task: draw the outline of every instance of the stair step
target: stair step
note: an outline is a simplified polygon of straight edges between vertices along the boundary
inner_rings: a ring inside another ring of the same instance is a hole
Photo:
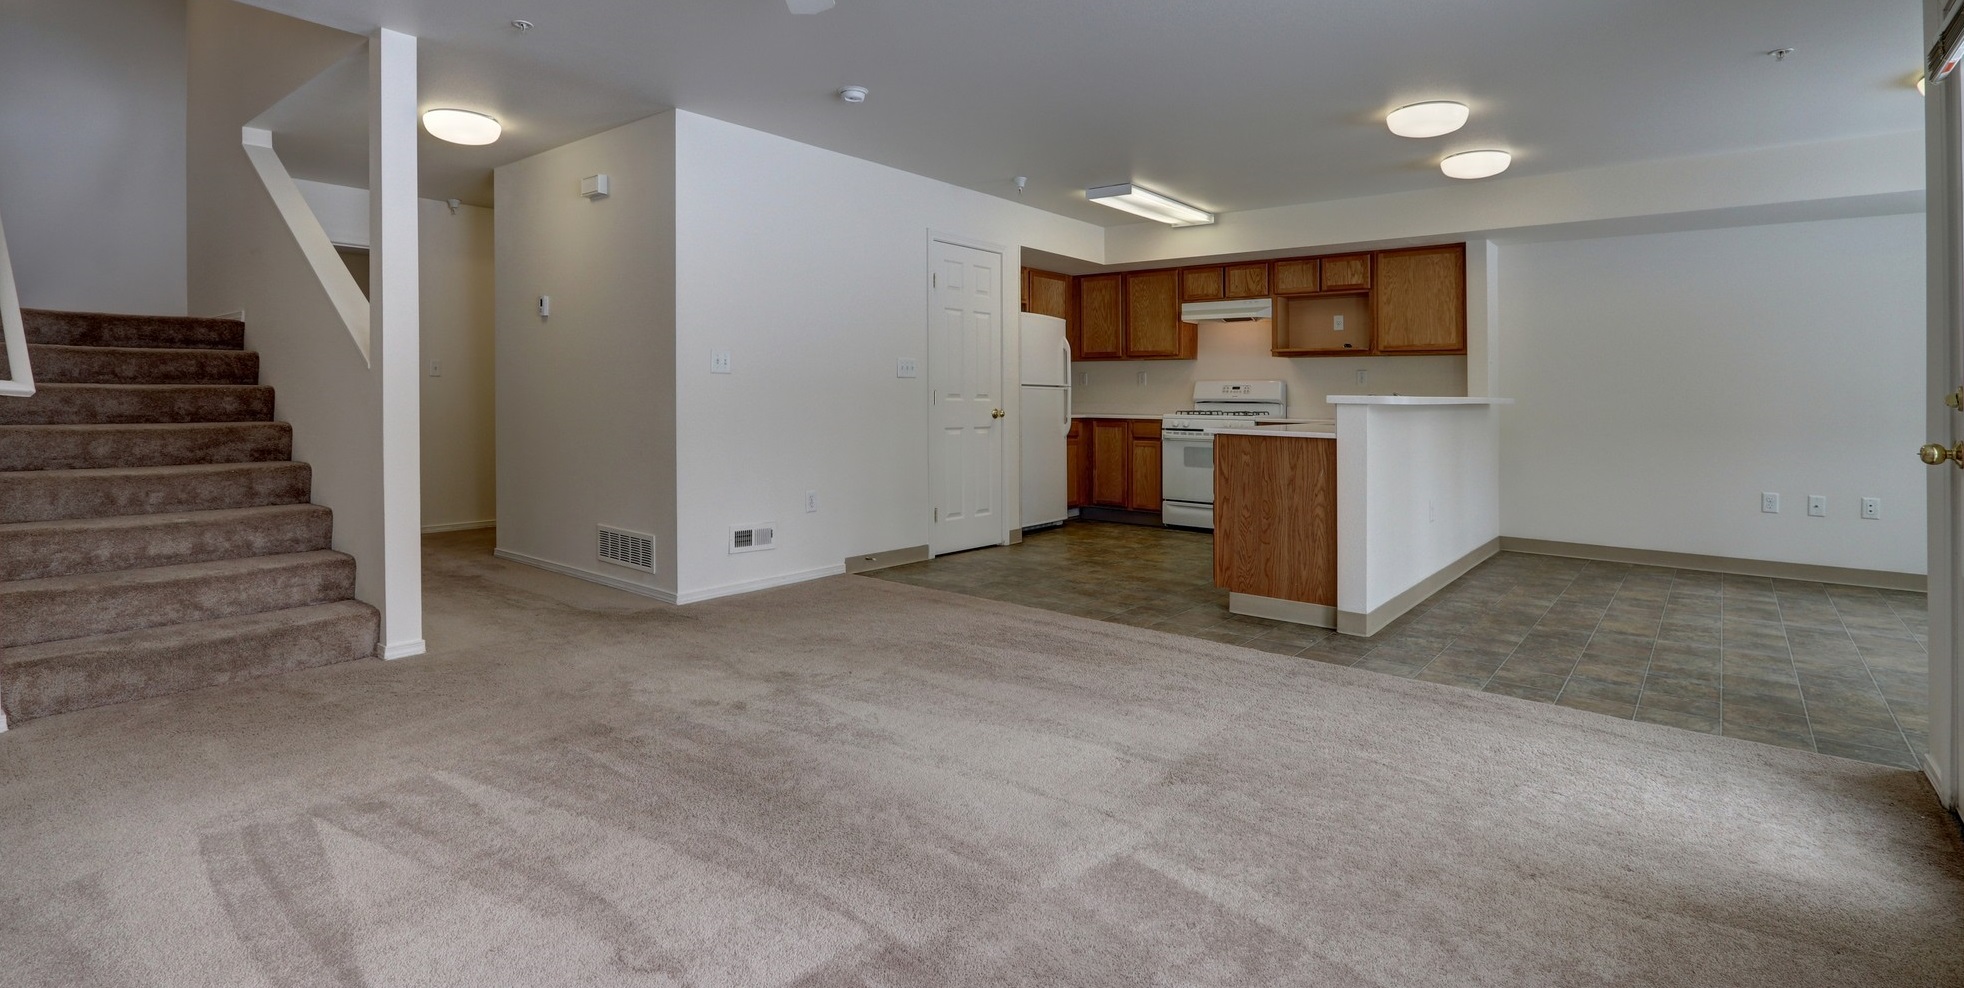
[[[29,357],[37,384],[74,383],[169,384],[257,384],[259,369],[259,354],[251,350],[132,348],[34,344],[29,346]],[[4,351],[0,351],[0,371],[5,369]]]
[[[237,320],[213,318],[56,311],[24,308],[21,313],[28,343],[82,346],[161,348],[200,348],[238,350],[244,347],[244,323]]]
[[[182,692],[239,680],[375,656],[380,614],[367,604],[350,600],[93,637],[49,642],[0,650],[0,706],[12,723],[96,706]]]
[[[0,583],[0,647],[14,647],[333,602],[353,597],[355,562],[351,556],[327,549],[309,552],[228,559],[149,568]]]
[[[311,492],[311,469],[305,462],[279,461],[263,463],[209,464],[68,470],[47,470],[0,472],[0,523],[190,511],[307,502]]]
[[[156,423],[89,425],[0,425],[0,471],[272,461],[291,459],[291,426],[281,422],[245,422],[241,423]]]
[[[272,387],[255,385],[138,385],[116,384],[44,384],[32,397],[7,399],[0,403],[0,424],[101,424],[105,423],[270,421],[273,417],[274,395]]]
[[[254,556],[306,552],[331,546],[332,512],[322,505],[302,503],[197,511],[24,522],[0,525],[0,580],[27,580]]]

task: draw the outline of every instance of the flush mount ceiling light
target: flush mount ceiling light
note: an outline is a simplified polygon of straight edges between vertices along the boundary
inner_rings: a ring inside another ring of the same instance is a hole
[[[840,89],[837,94],[839,99],[850,104],[857,104],[865,102],[868,97],[869,92],[865,86],[849,85]]]
[[[1216,219],[1215,215],[1153,191],[1128,183],[1089,188],[1084,192],[1088,200],[1176,227],[1213,224]]]
[[[1441,163],[1441,170],[1446,176],[1458,179],[1479,179],[1491,177],[1507,170],[1511,163],[1511,153],[1502,150],[1485,149],[1458,153],[1447,157]]]
[[[497,141],[503,129],[497,120],[485,114],[454,108],[438,108],[423,112],[422,119],[425,129],[433,136],[448,142],[464,145],[487,145]]]
[[[1427,101],[1404,106],[1394,110],[1387,116],[1386,123],[1390,131],[1396,135],[1411,138],[1427,138],[1441,136],[1459,130],[1468,120],[1470,111],[1467,105],[1453,101]]]

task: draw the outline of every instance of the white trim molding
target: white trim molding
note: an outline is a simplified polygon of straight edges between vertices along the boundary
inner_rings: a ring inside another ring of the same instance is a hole
[[[620,590],[671,604],[677,603],[676,595],[669,591],[637,583],[524,554],[500,547],[493,550],[495,557]]]
[[[722,597],[738,595],[846,573],[844,562],[797,572],[728,584],[679,594],[676,602],[685,605]]]
[[[470,521],[455,522],[423,525],[420,531],[424,534],[432,534],[473,530],[492,529],[497,528],[497,522],[495,518]]]
[[[385,660],[393,660],[411,657],[423,654],[428,650],[426,640],[418,638],[412,641],[392,644],[382,648],[381,658]]]

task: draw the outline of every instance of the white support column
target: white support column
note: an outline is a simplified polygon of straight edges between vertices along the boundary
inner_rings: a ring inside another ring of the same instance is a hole
[[[1491,397],[1500,393],[1499,372],[1499,295],[1498,288],[1499,266],[1499,247],[1490,240],[1471,240],[1466,243],[1467,374],[1466,395],[1472,397]]]
[[[426,648],[422,635],[419,346],[418,121],[417,38],[383,28],[372,37],[369,48],[370,86],[370,189],[372,353],[376,355],[382,416],[383,618],[380,652],[386,660],[421,654]]]

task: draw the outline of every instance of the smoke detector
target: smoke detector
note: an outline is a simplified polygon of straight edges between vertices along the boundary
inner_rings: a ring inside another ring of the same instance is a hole
[[[840,89],[837,94],[838,98],[847,103],[854,104],[862,103],[868,98],[868,91],[866,87],[854,85],[849,85]]]

